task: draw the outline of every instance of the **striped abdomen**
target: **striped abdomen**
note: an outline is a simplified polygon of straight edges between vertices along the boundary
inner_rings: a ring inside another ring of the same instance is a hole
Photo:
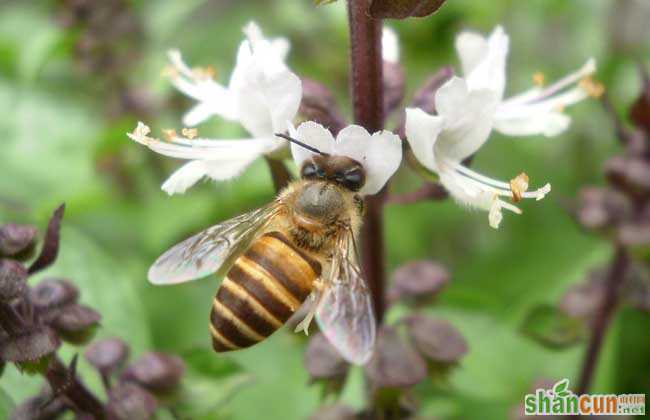
[[[219,288],[214,299],[210,319],[210,327],[214,351],[221,352],[248,347],[266,338],[285,323],[311,293],[314,281],[320,276],[321,267],[319,263],[308,256],[287,240],[285,236],[278,232],[272,232],[264,235],[253,242],[248,250],[237,259]]]

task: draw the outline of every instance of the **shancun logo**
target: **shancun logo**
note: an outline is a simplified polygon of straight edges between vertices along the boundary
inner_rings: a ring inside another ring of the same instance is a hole
[[[609,394],[589,394],[577,395],[569,389],[569,379],[564,379],[554,384],[553,389],[537,389],[534,394],[527,394],[524,398],[525,415],[532,415],[645,415],[645,394],[625,394],[621,395]]]

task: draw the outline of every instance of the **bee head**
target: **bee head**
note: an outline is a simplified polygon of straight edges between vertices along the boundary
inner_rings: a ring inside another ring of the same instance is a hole
[[[301,178],[311,180],[320,180],[332,182],[350,191],[355,192],[359,191],[363,186],[365,182],[365,171],[362,165],[357,161],[345,156],[327,155],[315,155],[312,159],[304,162],[300,172]]]

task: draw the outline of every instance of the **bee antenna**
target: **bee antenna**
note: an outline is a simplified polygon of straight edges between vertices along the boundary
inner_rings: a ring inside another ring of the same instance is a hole
[[[328,156],[328,154],[321,151],[316,148],[306,144],[285,134],[281,133],[276,133],[275,135],[284,139],[285,139],[290,142],[298,145],[314,153],[316,153],[324,156]]]

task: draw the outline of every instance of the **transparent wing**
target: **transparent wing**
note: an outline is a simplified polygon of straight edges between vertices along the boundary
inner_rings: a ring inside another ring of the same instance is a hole
[[[216,272],[225,267],[231,262],[231,258],[243,252],[260,231],[277,214],[280,204],[276,201],[267,206],[233,218],[209,228],[195,235],[176,245],[161,255],[149,269],[148,278],[151,283],[158,285],[168,285],[181,283],[197,279]]]
[[[360,365],[365,364],[373,354],[376,332],[376,325],[371,297],[367,286],[354,257],[351,252],[353,237],[351,233],[343,238],[333,258],[329,278],[325,280],[324,290],[318,300],[315,316],[320,329],[346,360],[352,363]]]

